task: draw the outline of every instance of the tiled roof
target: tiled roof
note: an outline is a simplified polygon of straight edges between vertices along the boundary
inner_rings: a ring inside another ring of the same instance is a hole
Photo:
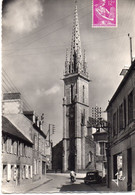
[[[32,143],[31,135],[32,131],[31,133],[33,127],[32,126],[32,122],[26,117],[22,114],[7,114],[3,116],[2,128],[4,129],[1,129],[5,132],[7,132],[14,135],[26,140]]]

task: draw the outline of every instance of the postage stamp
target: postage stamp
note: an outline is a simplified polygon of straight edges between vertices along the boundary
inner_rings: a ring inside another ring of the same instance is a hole
[[[117,27],[117,0],[92,0],[92,27]]]

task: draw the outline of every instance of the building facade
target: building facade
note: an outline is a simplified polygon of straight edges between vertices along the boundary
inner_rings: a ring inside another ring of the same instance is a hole
[[[32,167],[32,151],[33,143],[31,138],[26,136],[21,132],[19,131],[17,127],[12,124],[8,118],[8,117],[3,116],[2,119],[2,185],[6,185],[7,186],[23,184],[29,182],[27,181],[32,182],[33,172]]]
[[[92,131],[88,131],[92,134],[92,137],[94,141],[96,147],[95,152],[95,169],[98,170],[99,174],[103,179],[104,183],[106,181],[107,171],[107,150],[108,138],[108,134],[107,121],[103,120],[105,119],[99,118],[97,119],[89,117],[88,125],[91,130]]]
[[[108,107],[107,108],[109,131],[109,137],[108,160],[108,184],[110,188],[114,191],[131,191],[135,190],[135,141],[134,143],[135,137],[135,61],[133,61],[129,69],[116,91],[109,103]]]
[[[34,112],[28,112],[30,111],[24,112],[23,109],[23,103],[21,99],[21,93],[5,93],[3,96],[2,109],[2,113],[3,117],[2,118],[2,168],[3,173],[2,176],[2,185],[8,187],[8,185],[12,186],[19,185],[34,181],[42,178],[42,176],[46,174],[46,157],[45,153],[46,141],[46,136],[42,129],[42,122],[34,114]]]
[[[73,26],[71,46],[70,59],[68,59],[68,54],[66,54],[65,68],[65,72],[63,80],[64,82],[64,87],[63,110],[63,161],[62,165],[63,172],[70,170],[74,170],[78,172],[86,169],[88,166],[90,158],[88,157],[91,150],[91,145],[92,139],[87,137],[87,123],[89,112],[89,79],[88,75],[86,62],[85,57],[85,51],[83,57],[81,50],[81,45],[79,29],[78,15],[77,10],[77,5],[75,5],[74,17]],[[90,147],[85,146],[89,145]]]

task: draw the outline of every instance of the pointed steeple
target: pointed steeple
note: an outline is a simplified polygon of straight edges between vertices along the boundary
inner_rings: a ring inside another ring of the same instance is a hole
[[[80,37],[79,24],[78,16],[77,5],[77,0],[75,0],[75,2],[74,16],[73,25],[72,36],[71,45],[70,58],[68,62],[67,57],[67,53],[66,55],[65,72],[65,74],[80,73],[78,74],[82,73],[85,76],[87,77],[86,70],[86,63],[83,57],[82,58],[81,43]],[[84,55],[85,57],[85,54]]]
[[[75,1],[74,19],[73,24],[72,36],[71,47],[70,59],[70,63],[72,68],[72,72],[77,72],[81,70],[82,57],[81,48],[80,34],[79,29],[78,13],[77,8],[77,1]]]

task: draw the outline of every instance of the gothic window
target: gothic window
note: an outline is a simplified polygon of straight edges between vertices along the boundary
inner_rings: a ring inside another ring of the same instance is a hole
[[[73,102],[73,85],[71,85],[71,102]]]
[[[128,124],[130,124],[133,120],[133,91],[129,94],[128,99]]]
[[[84,84],[83,86],[83,104],[84,102],[85,90]]]

